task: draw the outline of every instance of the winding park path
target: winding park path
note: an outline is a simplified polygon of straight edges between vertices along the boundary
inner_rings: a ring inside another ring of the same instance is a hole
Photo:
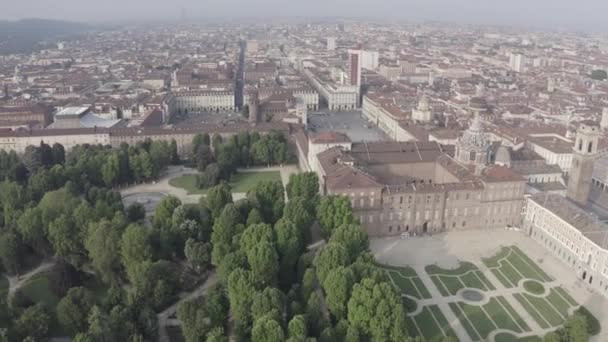
[[[152,183],[146,183],[134,185],[120,190],[121,195],[123,198],[130,195],[149,193],[160,193],[177,197],[181,202],[190,204],[197,203],[202,195],[198,194],[189,194],[186,189],[175,187],[168,183],[171,179],[191,174],[198,174],[197,170],[192,168],[180,166],[169,166],[160,179]],[[238,173],[263,172],[276,171],[280,172],[283,185],[286,186],[291,175],[299,172],[297,165],[284,165],[273,167],[262,167],[242,168],[238,169]],[[238,200],[245,197],[246,193],[233,193],[233,199]]]
[[[189,292],[184,292],[179,295],[179,300],[175,303],[163,311],[157,314],[158,324],[158,342],[171,342],[167,331],[167,326],[177,326],[181,323],[176,319],[169,318],[175,314],[178,306],[181,302],[197,298],[205,294],[206,290],[218,282],[217,274],[214,272],[210,273],[206,281],[200,286],[193,291]]]
[[[49,270],[56,265],[56,260],[53,258],[44,260],[40,265],[25,274],[18,276],[7,276],[8,282],[9,282],[8,297],[9,298],[29,280],[36,275],[43,272]]]

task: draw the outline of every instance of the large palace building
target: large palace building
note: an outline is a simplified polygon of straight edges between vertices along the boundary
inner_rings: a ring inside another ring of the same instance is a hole
[[[511,225],[520,226],[526,179],[508,167],[492,165],[490,158],[491,144],[481,129],[477,118],[471,127],[458,142],[455,152],[453,146],[443,146],[436,142],[396,142],[350,143],[346,136],[336,133],[323,133],[309,137],[296,136],[302,166],[318,173],[323,194],[341,194],[350,198],[355,214],[371,236],[436,233],[448,230],[482,229],[503,228]]]

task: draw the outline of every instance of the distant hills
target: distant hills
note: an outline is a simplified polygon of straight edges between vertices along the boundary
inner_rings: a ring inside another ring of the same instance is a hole
[[[93,29],[90,25],[79,23],[55,20],[39,19],[33,18],[31,19],[24,19],[17,21],[0,21],[0,55],[16,53],[29,53],[41,48],[41,43],[45,41],[54,40],[65,36],[69,36],[82,33]]]

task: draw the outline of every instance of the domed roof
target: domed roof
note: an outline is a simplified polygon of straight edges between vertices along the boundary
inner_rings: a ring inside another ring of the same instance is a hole
[[[478,115],[476,115],[473,120],[469,128],[465,131],[463,135],[459,140],[460,147],[463,149],[475,151],[486,151],[490,147],[491,143],[490,139],[484,132]]]
[[[500,146],[497,150],[495,158],[495,163],[498,164],[505,165],[509,165],[511,161],[511,154],[508,148],[504,146]]]
[[[421,99],[420,99],[418,104],[417,109],[421,111],[426,111],[430,109],[428,98],[426,95],[422,95]]]

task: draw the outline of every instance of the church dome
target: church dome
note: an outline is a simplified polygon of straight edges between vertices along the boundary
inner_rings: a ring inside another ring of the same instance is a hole
[[[479,116],[476,115],[473,120],[470,126],[464,133],[462,137],[460,138],[459,143],[463,149],[474,151],[485,151],[490,147],[491,143],[489,138],[483,130]]]
[[[508,148],[504,146],[500,146],[497,150],[495,158],[495,164],[500,165],[506,166],[510,166],[511,160],[511,154]]]

